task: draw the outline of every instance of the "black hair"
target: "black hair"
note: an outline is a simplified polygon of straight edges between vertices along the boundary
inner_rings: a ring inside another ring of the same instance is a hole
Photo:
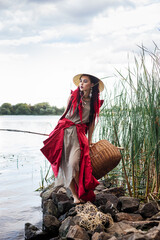
[[[87,74],[82,74],[80,77],[81,80],[81,77],[86,76],[90,79],[91,83],[95,84],[94,85],[92,88],[92,94],[90,102],[90,109],[89,120],[89,124],[91,124],[96,117],[97,113],[98,110],[99,112],[99,106],[100,108],[99,103],[99,79],[91,75]],[[78,105],[82,96],[82,93],[79,89],[80,93],[77,100],[78,103]]]

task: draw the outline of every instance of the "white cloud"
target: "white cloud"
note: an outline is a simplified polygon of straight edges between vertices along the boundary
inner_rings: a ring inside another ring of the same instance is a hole
[[[124,68],[128,63],[127,54],[134,52],[139,52],[137,45],[143,44],[147,47],[153,48],[152,41],[159,42],[159,17],[160,3],[156,1],[113,1],[97,0],[89,1],[79,0],[75,1],[71,0],[43,1],[29,0],[22,1],[18,0],[12,1],[4,1],[0,0],[0,36],[0,61],[1,65],[0,74],[0,78],[4,80],[1,85],[0,104],[6,101],[11,103],[22,102],[34,103],[47,101],[54,105],[61,106],[65,105],[70,89],[74,87],[72,83],[72,78],[75,74],[83,72],[88,72],[102,77],[113,76],[115,68]],[[105,82],[108,86],[109,79]]]

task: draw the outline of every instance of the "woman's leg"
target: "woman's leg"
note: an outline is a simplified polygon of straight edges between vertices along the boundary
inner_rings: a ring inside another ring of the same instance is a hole
[[[71,182],[70,187],[70,189],[72,193],[74,201],[74,203],[80,203],[80,201],[77,194],[75,187],[75,182],[74,178]]]
[[[73,179],[70,185],[70,189],[72,193],[74,199],[74,203],[83,203],[85,202],[81,199],[79,199],[79,198],[76,191],[75,186],[76,183],[77,187],[79,186],[79,172],[76,172],[75,178]]]

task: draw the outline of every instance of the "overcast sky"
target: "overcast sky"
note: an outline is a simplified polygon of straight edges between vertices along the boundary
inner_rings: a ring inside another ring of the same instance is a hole
[[[41,102],[48,102],[59,107],[65,106],[70,90],[75,88],[72,82],[73,75],[84,72],[96,75],[101,78],[115,75],[115,68],[123,70],[128,63],[127,55],[140,51],[137,45],[143,45],[150,49],[154,48],[153,41],[160,47],[160,0],[105,0],[0,0],[0,105],[6,101],[12,104],[21,103],[35,104]],[[112,77],[104,80],[107,88],[111,87]]]

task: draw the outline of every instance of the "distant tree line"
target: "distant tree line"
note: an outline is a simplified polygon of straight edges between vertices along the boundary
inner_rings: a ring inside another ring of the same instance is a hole
[[[0,107],[0,115],[61,115],[64,111],[64,107],[62,108],[58,108],[55,106],[50,106],[49,103],[45,102],[41,102],[43,103],[38,103],[34,105],[32,105],[24,103],[19,103],[15,105],[11,105],[10,103],[3,103]]]

